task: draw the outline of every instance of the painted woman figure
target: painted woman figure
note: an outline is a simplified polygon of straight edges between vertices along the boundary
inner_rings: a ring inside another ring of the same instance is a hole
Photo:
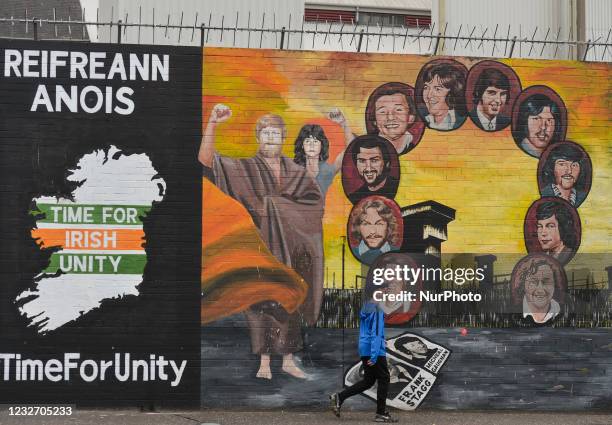
[[[316,180],[324,197],[332,182],[334,176],[340,171],[344,154],[344,150],[339,153],[332,164],[328,163],[329,153],[329,142],[322,127],[316,124],[306,124],[301,129],[295,141],[294,148],[294,162],[299,165],[304,166]],[[328,117],[333,121],[341,125],[344,129],[346,126],[346,120],[340,111],[336,110],[329,113]]]

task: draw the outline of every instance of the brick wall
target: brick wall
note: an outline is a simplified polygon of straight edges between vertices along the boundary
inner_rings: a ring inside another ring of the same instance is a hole
[[[418,403],[426,408],[609,409],[612,401],[610,350],[610,224],[609,65],[573,62],[516,60],[483,61],[464,58],[207,48],[203,49],[17,42],[1,45],[2,71],[8,50],[107,52],[101,71],[108,76],[115,53],[169,56],[168,79],[122,78],[120,70],[102,80],[72,77],[62,64],[57,77],[4,75],[0,79],[1,264],[0,353],[18,353],[24,358],[50,360],[72,352],[100,362],[122,352],[146,361],[152,355],[187,363],[177,388],[167,381],[121,380],[59,382],[9,379],[0,381],[0,393],[11,394],[10,402],[55,401],[91,405],[199,404],[203,407],[285,408],[326,405],[326,395],[342,386],[357,361],[355,320],[369,267],[359,249],[360,233],[348,233],[355,189],[365,185],[388,208],[385,238],[418,263],[453,269],[488,264],[494,266],[483,285],[472,282],[460,287],[445,279],[423,289],[488,290],[498,305],[416,303],[388,316],[388,339],[407,332],[450,355],[436,371],[417,364],[409,367],[436,380]],[[519,310],[496,310],[513,304],[513,270],[528,252],[565,278],[554,289],[563,310],[543,326],[534,326]],[[579,150],[581,178],[568,202],[545,194],[555,182],[545,181],[546,162],[560,145]],[[563,230],[575,236],[556,260],[538,240],[536,211],[546,201],[565,210],[574,224]],[[504,105],[491,132],[479,127],[475,109],[483,95],[474,95],[479,77],[491,69],[508,79]],[[376,170],[395,182],[387,192],[371,189],[353,158],[362,154],[360,137],[369,133],[387,151],[389,165]],[[540,154],[522,142],[520,108],[533,95],[548,98],[553,128],[538,117],[547,150]],[[319,179],[298,160],[308,154],[294,147],[304,124],[328,140],[326,164],[319,162]],[[370,121],[365,117],[370,95],[382,85],[392,110],[381,112],[374,99]],[[85,246],[84,236],[93,230],[109,230],[112,246]],[[67,93],[89,91],[72,112],[67,99],[57,113],[58,85]],[[430,92],[436,84],[442,95],[453,90],[454,100],[437,98],[455,112],[437,115],[436,96]],[[118,109],[97,106],[96,89],[109,92]],[[124,86],[132,90],[133,112],[116,95]],[[372,407],[361,398],[350,403],[355,409]],[[131,222],[111,214],[136,212]],[[395,139],[392,134],[407,123],[407,129]],[[50,92],[49,102],[41,93],[41,85]],[[58,291],[47,284],[62,281]],[[125,258],[118,262],[116,248]]]
[[[11,41],[0,43],[3,74],[0,78],[0,129],[1,219],[0,352],[9,355],[9,375],[0,380],[0,392],[7,403],[52,402],[91,406],[197,404],[199,379],[199,304],[201,172],[195,160],[200,132],[200,86],[201,52],[197,49]],[[126,358],[148,362],[153,358],[187,362],[181,379],[173,386],[170,381],[146,375],[143,366],[126,380],[115,375],[116,368],[108,366],[103,380],[101,362],[114,362],[117,354],[124,366]],[[26,359],[64,364],[66,353],[77,353],[86,373],[71,368],[68,381],[54,373],[17,377],[16,356]],[[66,64],[71,62],[67,54],[78,53],[80,59],[91,60],[90,51],[98,52],[98,72],[104,78],[90,78],[90,67],[72,79]],[[131,54],[147,65],[151,74],[129,79]],[[40,68],[42,54],[64,53],[63,59],[46,61],[57,66],[55,78]],[[153,56],[162,62],[167,54],[168,71],[163,77],[151,66]],[[112,60],[122,59],[125,75],[120,71],[108,79]],[[30,55],[29,73],[24,73],[24,51]],[[4,64],[22,62],[7,75]],[[64,92],[64,101],[55,97]]]

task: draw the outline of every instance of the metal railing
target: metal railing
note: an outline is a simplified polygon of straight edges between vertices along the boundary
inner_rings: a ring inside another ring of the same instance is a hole
[[[612,58],[611,27],[606,36],[587,40],[574,39],[572,27],[568,30],[536,27],[526,35],[521,35],[527,30],[520,26],[501,28],[497,24],[494,28],[461,26],[452,35],[446,26],[441,29],[434,24],[424,27],[396,26],[392,27],[374,26],[352,22],[336,22],[306,21],[302,15],[297,23],[289,16],[288,22],[282,23],[275,18],[266,22],[265,12],[261,20],[253,24],[249,11],[246,25],[242,25],[238,11],[233,19],[210,15],[205,19],[197,14],[188,18],[182,12],[177,23],[172,23],[170,14],[156,20],[154,8],[151,22],[142,22],[142,9],[137,22],[131,21],[126,14],[125,19],[97,20],[86,20],[84,9],[78,20],[57,18],[55,8],[51,19],[26,16],[0,18],[0,34],[7,34],[11,38],[42,40],[69,40],[113,43],[197,45],[216,45],[253,48],[301,49],[431,54],[468,54],[492,57],[547,57],[563,59],[576,58],[576,52],[581,52],[578,59],[608,60]],[[90,37],[87,28],[96,28],[95,37]]]

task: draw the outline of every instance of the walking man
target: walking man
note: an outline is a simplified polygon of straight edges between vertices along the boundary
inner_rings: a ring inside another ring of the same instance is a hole
[[[344,401],[350,397],[365,391],[377,383],[377,408],[374,422],[394,423],[398,420],[393,418],[386,409],[386,402],[390,377],[387,365],[384,330],[384,314],[381,308],[370,297],[366,297],[366,301],[360,312],[359,354],[361,358],[364,372],[364,379],[338,393],[330,395],[330,406],[336,416],[340,418],[340,408]]]

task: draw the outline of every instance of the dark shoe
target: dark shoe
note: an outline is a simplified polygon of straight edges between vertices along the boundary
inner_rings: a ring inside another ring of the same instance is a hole
[[[330,402],[330,407],[335,415],[335,416],[340,417],[340,410],[341,406],[338,393],[335,393],[329,396]]]
[[[397,423],[398,419],[392,417],[389,413],[390,412],[386,412],[383,414],[379,414],[377,413],[374,420],[375,422],[390,423]]]

